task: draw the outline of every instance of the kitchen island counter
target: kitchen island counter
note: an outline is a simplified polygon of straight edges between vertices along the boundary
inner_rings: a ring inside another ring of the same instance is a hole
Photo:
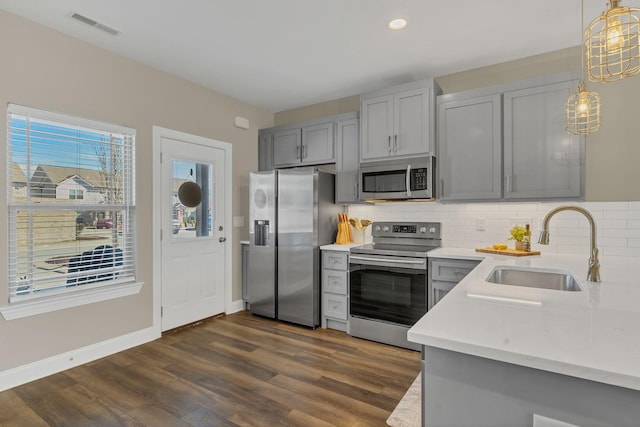
[[[408,340],[426,346],[584,379],[640,391],[640,258],[601,257],[602,283],[586,282],[587,255],[542,254],[538,256],[514,257],[476,253],[472,250],[440,248],[429,253],[430,257],[484,260],[458,284],[452,291],[409,330]],[[570,292],[513,286],[490,283],[485,280],[496,266],[508,266],[542,268],[570,272],[580,284],[581,292]]]

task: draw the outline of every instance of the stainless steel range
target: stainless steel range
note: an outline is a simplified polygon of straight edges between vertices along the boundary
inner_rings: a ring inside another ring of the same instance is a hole
[[[419,345],[407,341],[407,330],[426,313],[428,305],[427,278],[427,252],[441,246],[441,224],[430,222],[375,222],[372,229],[373,243],[350,249],[350,334],[354,336],[406,348],[420,350]]]

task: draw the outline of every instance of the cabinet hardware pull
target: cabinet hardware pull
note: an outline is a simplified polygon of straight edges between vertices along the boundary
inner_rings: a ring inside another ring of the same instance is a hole
[[[396,134],[394,134],[394,153],[397,153],[397,147],[398,135]]]
[[[391,135],[389,135],[388,138],[388,152],[390,155],[392,151],[391,140]]]
[[[296,148],[296,157],[297,159],[301,159],[300,145],[297,145]]]
[[[307,145],[302,145],[303,154],[302,155],[302,159],[307,158],[307,153],[308,149],[307,151]]]

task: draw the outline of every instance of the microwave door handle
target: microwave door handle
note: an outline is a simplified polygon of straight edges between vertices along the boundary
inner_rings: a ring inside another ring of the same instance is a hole
[[[411,197],[412,196],[411,187],[410,189],[411,178],[410,180],[411,165],[409,165],[407,166],[406,181],[406,191],[407,197]]]

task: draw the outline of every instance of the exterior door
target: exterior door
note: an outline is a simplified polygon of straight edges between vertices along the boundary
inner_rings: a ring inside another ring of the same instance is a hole
[[[223,204],[225,200],[225,150],[179,139],[162,136],[161,140],[162,198],[162,221],[161,258],[162,289],[161,293],[162,315],[162,331],[167,330],[224,312],[225,308],[224,292],[227,263],[225,257],[226,234]]]

